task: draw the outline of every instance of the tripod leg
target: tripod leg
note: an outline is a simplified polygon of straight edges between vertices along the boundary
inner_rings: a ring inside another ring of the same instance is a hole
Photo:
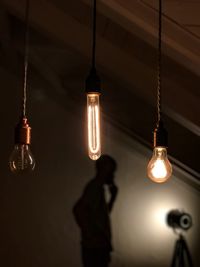
[[[179,243],[180,241],[180,249],[179,254],[180,252],[179,257],[179,267],[184,267],[185,266],[184,259],[184,246],[183,242],[184,242],[181,236]]]
[[[178,239],[175,244],[175,247],[172,260],[171,265],[171,267],[175,267],[177,266],[176,262],[177,263],[178,256],[179,254],[179,250],[180,244],[178,243],[180,243]]]
[[[188,266],[191,267],[193,267],[193,264],[191,255],[189,249],[185,240],[183,239],[182,243],[183,241],[183,249],[185,253],[187,262],[188,262]]]

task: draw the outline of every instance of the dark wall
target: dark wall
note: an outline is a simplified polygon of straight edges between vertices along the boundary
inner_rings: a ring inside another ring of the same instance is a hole
[[[1,172],[0,201],[0,265],[6,267],[10,266],[15,267],[38,267],[63,266],[77,267],[81,265],[79,242],[79,230],[72,217],[72,207],[82,192],[84,185],[94,176],[94,163],[88,159],[85,142],[85,129],[84,118],[79,106],[74,103],[74,110],[69,109],[70,101],[66,96],[66,106],[61,106],[56,99],[49,96],[48,88],[41,84],[37,83],[31,88],[31,99],[29,107],[30,120],[33,131],[32,150],[37,162],[35,171],[27,176],[15,176],[8,171],[8,158],[13,146],[13,128],[18,119],[19,105],[18,93],[21,88],[17,77],[1,70],[0,82],[2,90],[0,110],[1,122],[1,155],[0,168]],[[112,260],[112,267],[169,267],[176,238],[172,230],[167,227],[165,221],[166,213],[173,208],[183,209],[192,215],[194,222],[194,227],[185,234],[196,266],[200,263],[198,254],[199,236],[199,193],[192,187],[181,181],[178,177],[174,177],[167,183],[163,185],[154,184],[146,178],[146,166],[150,152],[113,127],[103,120],[103,151],[113,156],[119,165],[116,175],[116,182],[119,187],[119,195],[112,214],[113,237],[114,249]]]

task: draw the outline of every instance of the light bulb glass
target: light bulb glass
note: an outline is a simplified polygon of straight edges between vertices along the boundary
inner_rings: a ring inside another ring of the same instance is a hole
[[[172,173],[172,167],[167,157],[167,149],[164,147],[155,147],[153,153],[153,155],[148,165],[147,170],[147,174],[149,178],[153,181],[157,183],[162,183],[168,180],[170,177]]]
[[[100,130],[100,111],[99,98],[99,94],[97,93],[90,93],[92,94],[87,94],[87,113],[88,133],[88,153],[89,157],[93,160],[97,160],[101,155],[101,149]]]
[[[17,173],[28,172],[34,170],[35,165],[35,161],[30,149],[30,145],[24,144],[16,144],[12,153],[11,154],[9,162],[10,169],[13,173]]]

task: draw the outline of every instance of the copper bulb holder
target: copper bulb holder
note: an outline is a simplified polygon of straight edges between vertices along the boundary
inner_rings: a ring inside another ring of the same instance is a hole
[[[17,125],[15,129],[15,144],[21,144],[30,145],[31,141],[31,128],[28,123],[26,117],[23,117]]]

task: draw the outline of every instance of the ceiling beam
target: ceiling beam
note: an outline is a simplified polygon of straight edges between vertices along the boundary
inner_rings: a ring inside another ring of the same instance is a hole
[[[91,30],[81,24],[60,9],[56,8],[51,2],[43,0],[34,0],[31,5],[30,20],[33,27],[68,46],[82,54],[88,58],[90,57],[91,43]],[[140,77],[142,70],[146,69],[143,79],[135,79],[134,84],[132,80],[131,84],[138,89],[138,93],[140,90],[140,86],[147,94],[147,99],[151,99],[152,95],[150,91],[146,89],[145,80],[149,80],[151,84],[150,88],[153,88],[153,82],[152,78],[154,71],[149,69],[149,71],[141,62],[137,61],[134,62],[129,56],[109,42],[98,36],[97,35],[98,50],[97,57],[97,61],[100,65],[114,73],[116,77],[120,77],[127,81],[130,81],[130,72],[136,77]],[[2,0],[4,4],[10,12],[19,17],[23,18],[24,10],[23,1],[19,0],[11,1],[13,0]]]
[[[158,34],[158,10],[154,8],[143,0],[139,1],[125,0],[100,0],[98,3],[98,10],[103,14],[108,17],[113,21],[120,25],[131,33],[138,36],[148,43],[155,47]],[[200,57],[199,53],[200,39],[193,35],[175,21],[163,14],[162,20],[163,20],[163,41],[165,52],[168,56],[174,59],[181,64],[195,73],[200,75]],[[89,5],[91,5],[91,1],[87,0],[81,0]],[[164,8],[163,6],[163,13],[165,13]]]

